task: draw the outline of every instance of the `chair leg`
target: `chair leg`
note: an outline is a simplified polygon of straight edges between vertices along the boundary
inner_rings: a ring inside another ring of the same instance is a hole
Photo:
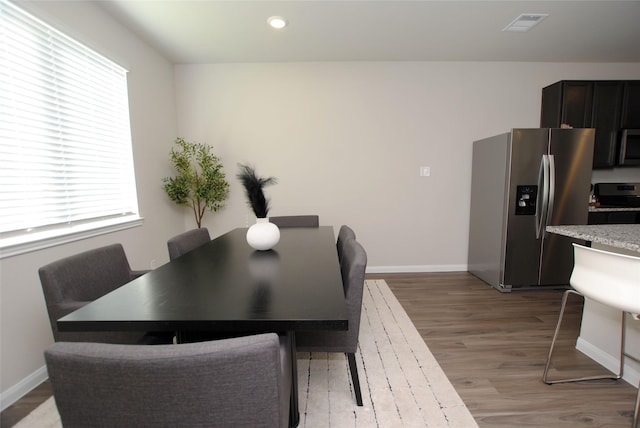
[[[624,311],[622,314],[622,331],[620,353],[620,365],[619,372],[614,375],[602,375],[572,378],[550,380],[548,377],[548,373],[551,363],[552,355],[557,337],[559,333],[567,301],[570,294],[574,294],[582,297],[582,295],[574,290],[567,290],[563,295],[562,303],[558,320],[549,351],[543,374],[543,381],[548,384],[575,382],[590,380],[607,379],[620,379],[622,376],[622,372],[624,365],[623,357],[624,359],[624,334],[625,322]]]
[[[357,369],[356,361],[354,353],[347,353],[348,362],[354,388],[356,399],[357,406],[363,406],[363,402]]]

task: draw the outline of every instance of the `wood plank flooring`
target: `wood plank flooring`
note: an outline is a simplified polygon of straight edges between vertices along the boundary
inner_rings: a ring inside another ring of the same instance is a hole
[[[50,382],[47,380],[34,389],[19,400],[0,413],[0,427],[6,428],[12,427],[50,397],[52,396],[52,391]]]
[[[384,278],[405,309],[443,369],[481,427],[630,427],[636,390],[624,381],[599,381],[569,384],[546,385],[541,380],[542,371],[557,318],[562,292],[558,290],[535,290],[501,293],[466,272],[391,274],[368,274],[367,278]],[[602,369],[574,349],[581,312],[581,302],[573,301],[567,312],[556,365],[564,372],[574,366],[602,372]],[[0,426],[9,428],[52,394],[49,383],[45,383],[1,413]]]
[[[562,290],[526,290],[501,293],[466,272],[444,273],[375,275],[369,277],[384,278],[405,309],[457,391],[481,427],[630,427],[635,401],[636,389],[623,381],[595,381],[578,383],[547,385],[542,382],[541,377],[558,315],[562,294]],[[581,298],[570,300],[561,336],[554,358],[559,376],[571,375],[569,367],[586,369],[594,374],[608,372],[575,349],[575,341],[579,327],[582,307]]]

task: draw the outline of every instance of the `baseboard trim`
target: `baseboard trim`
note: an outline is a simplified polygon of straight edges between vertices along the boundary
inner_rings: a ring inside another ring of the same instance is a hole
[[[605,352],[591,343],[579,337],[576,343],[576,349],[615,374],[618,370],[619,364],[618,358],[611,355]],[[637,366],[633,366],[629,358],[626,358],[623,370],[623,380],[624,380],[635,387],[637,387],[640,381],[640,373],[637,369]]]
[[[467,271],[469,266],[465,265],[421,265],[387,266],[375,266],[367,267],[366,272],[369,273],[409,273],[432,272],[452,272]]]
[[[21,380],[21,381],[4,391],[0,395],[0,411],[3,411],[43,382],[49,377],[45,366],[42,367]]]

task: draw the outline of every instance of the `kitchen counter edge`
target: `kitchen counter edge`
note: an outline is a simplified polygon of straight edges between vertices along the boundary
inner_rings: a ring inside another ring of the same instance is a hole
[[[640,253],[640,224],[610,224],[606,225],[571,225],[549,226],[545,227],[547,232],[584,240],[614,247],[635,251]]]
[[[588,211],[591,212],[636,212],[640,211],[640,207],[612,207],[600,206],[596,207],[592,206],[589,206]]]

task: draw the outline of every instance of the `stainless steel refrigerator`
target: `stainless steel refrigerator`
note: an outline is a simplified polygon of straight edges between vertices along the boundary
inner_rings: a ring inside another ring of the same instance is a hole
[[[501,291],[530,287],[567,285],[573,266],[573,253],[572,242],[585,242],[545,232],[546,225],[574,225],[587,224],[594,140],[594,129],[540,129],[514,129],[510,132],[474,142],[472,174],[468,262],[468,271]]]

